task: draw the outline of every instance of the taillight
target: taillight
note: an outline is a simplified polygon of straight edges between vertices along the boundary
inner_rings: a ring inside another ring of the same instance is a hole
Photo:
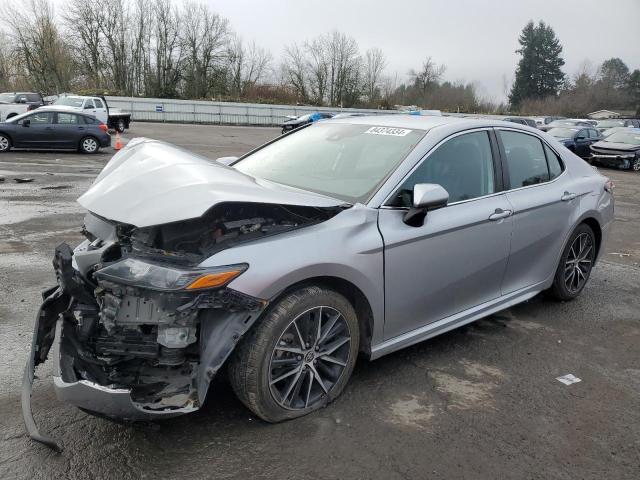
[[[107,131],[108,133],[108,127],[104,123],[101,123],[100,122],[99,127],[102,131],[106,133]]]

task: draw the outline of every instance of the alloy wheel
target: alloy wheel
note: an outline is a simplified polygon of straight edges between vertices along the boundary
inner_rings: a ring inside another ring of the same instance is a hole
[[[351,335],[346,320],[338,310],[327,306],[318,306],[303,312],[290,323],[277,341],[272,353],[269,368],[269,382],[271,395],[278,404],[286,409],[299,410],[308,408],[324,400],[338,382],[349,362]]]
[[[97,143],[94,139],[88,138],[84,140],[83,139],[82,147],[83,145],[83,150],[88,153],[93,153],[97,148]]]
[[[585,284],[593,264],[594,254],[594,248],[592,237],[586,233],[580,233],[574,240],[569,250],[565,264],[564,275],[565,286],[570,293],[578,292]]]
[[[0,136],[0,153],[9,149],[9,142],[8,138],[4,137],[5,136]]]
[[[637,157],[632,164],[632,169],[637,172],[640,172],[640,157]]]

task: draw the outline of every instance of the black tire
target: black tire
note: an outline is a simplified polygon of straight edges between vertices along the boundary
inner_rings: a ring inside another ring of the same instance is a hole
[[[632,163],[631,164],[631,168],[633,171],[640,172],[640,157],[636,157]]]
[[[12,146],[11,139],[6,135],[2,133],[0,133],[0,153],[4,153],[9,152]]]
[[[346,298],[335,291],[315,286],[302,288],[287,295],[265,313],[259,322],[239,344],[230,360],[229,369],[229,379],[233,389],[242,403],[263,420],[273,423],[295,418],[308,414],[330,403],[342,392],[352,373],[356,362],[359,344],[359,330],[358,321],[354,308]],[[280,350],[304,343],[304,338],[309,339],[317,332],[319,338],[317,342],[322,348],[315,348],[316,343],[306,343],[307,350],[299,354]],[[334,346],[342,341],[346,334],[351,339],[330,353],[331,363],[326,357],[322,358],[324,346],[322,339],[327,336],[326,342]],[[280,369],[296,369],[300,372],[276,382],[286,371]],[[318,310],[320,322],[319,332],[315,326],[308,330],[305,325],[317,325],[312,314]],[[333,371],[334,378],[322,377],[325,371]],[[278,388],[292,392],[284,395],[278,395]],[[291,335],[292,343],[286,343],[286,335]],[[333,362],[339,356],[342,364],[337,365]],[[320,377],[320,381],[316,380],[315,373]],[[289,406],[285,406],[290,396]]]
[[[587,224],[580,224],[571,235],[563,252],[560,260],[550,292],[556,300],[566,301],[574,299],[581,293],[589,278],[595,260],[596,250],[596,242],[593,230]],[[584,239],[584,251],[582,242]]]
[[[124,133],[126,128],[126,124],[124,120],[125,119],[118,119],[118,120],[116,123],[115,130],[119,133]]]
[[[79,152],[86,154],[94,154],[98,152],[100,148],[100,143],[96,138],[91,136],[87,136],[82,138],[79,143]]]
[[[17,113],[11,113],[7,115],[6,118],[7,120],[16,116],[17,116]]]

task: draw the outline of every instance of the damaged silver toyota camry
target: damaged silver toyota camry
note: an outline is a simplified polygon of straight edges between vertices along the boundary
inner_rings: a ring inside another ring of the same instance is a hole
[[[350,118],[320,122],[298,129],[239,158],[207,159],[160,141],[136,138],[112,158],[79,202],[87,211],[83,229],[86,239],[73,249],[65,243],[56,248],[53,262],[58,284],[43,293],[24,379],[22,403],[25,423],[32,438],[59,450],[58,442],[39,433],[31,413],[31,391],[35,367],[51,357],[57,397],[88,412],[114,419],[130,421],[171,417],[195,411],[203,405],[213,378],[225,368],[234,391],[245,405],[265,421],[275,422],[304,415],[329,403],[343,391],[359,356],[374,359],[504,309],[548,289],[562,301],[579,295],[605,242],[613,216],[612,182],[543,132],[523,126],[497,121],[394,115]]]

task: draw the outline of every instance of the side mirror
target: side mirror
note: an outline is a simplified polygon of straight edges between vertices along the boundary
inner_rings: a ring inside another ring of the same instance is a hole
[[[240,157],[234,156],[229,156],[225,157],[221,157],[216,159],[216,162],[220,163],[224,165],[228,166],[236,161]]]
[[[423,225],[425,217],[428,211],[444,207],[448,204],[449,194],[441,185],[424,183],[414,185],[412,196],[412,206],[402,219],[407,225],[414,226],[419,226]]]
[[[30,125],[30,119],[26,119],[22,121],[22,126],[25,127],[29,127]]]

